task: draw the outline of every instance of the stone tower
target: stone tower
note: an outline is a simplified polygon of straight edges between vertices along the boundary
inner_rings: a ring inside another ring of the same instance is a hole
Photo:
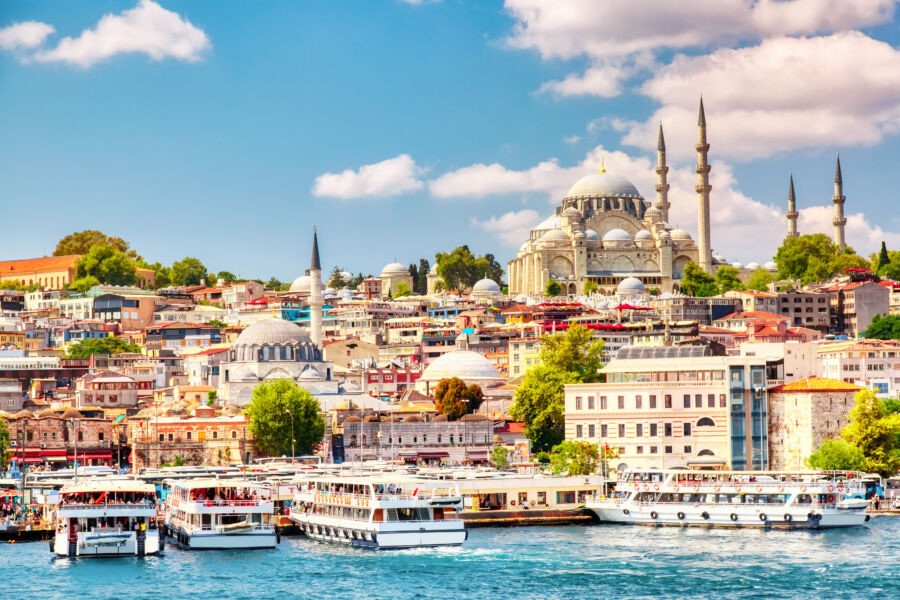
[[[309,269],[310,285],[310,295],[308,301],[310,312],[310,333],[312,341],[320,350],[322,346],[322,308],[323,304],[322,293],[321,268],[318,246],[316,229],[314,227],[314,235],[310,271]]]
[[[656,208],[662,212],[662,220],[669,223],[669,212],[670,204],[668,200],[668,193],[670,186],[667,182],[667,174],[669,169],[666,163],[666,154],[665,143],[662,125],[660,122],[657,153],[658,160],[658,164],[655,171],[657,175],[657,183],[655,189],[657,193],[657,197]]]
[[[703,101],[701,96],[699,108],[698,127],[698,141],[696,148],[698,155],[698,163],[696,169],[698,176],[698,182],[695,188],[698,195],[698,253],[699,265],[705,272],[712,274],[712,265],[710,231],[710,204],[709,195],[711,188],[709,181],[710,166],[708,162],[708,155],[709,145],[707,141],[706,122]]]
[[[794,238],[799,236],[797,225],[798,212],[796,209],[796,203],[794,185],[791,172],[789,182],[788,205],[788,209],[786,216],[788,223],[788,228],[786,238]]]
[[[845,232],[845,227],[847,220],[844,214],[843,208],[845,200],[842,190],[842,176],[840,162],[838,153],[836,164],[836,168],[834,182],[834,194],[832,200],[835,206],[835,213],[833,221],[834,231],[834,242],[842,250],[846,249]]]

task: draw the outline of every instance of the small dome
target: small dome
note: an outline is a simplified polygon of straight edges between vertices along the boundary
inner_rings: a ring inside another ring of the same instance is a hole
[[[528,247],[528,242],[526,241],[520,246],[519,251],[520,252],[522,252],[527,251]]]
[[[343,422],[344,424],[349,423],[359,423],[363,421],[360,417],[353,415],[355,416],[350,416],[346,418]]]
[[[477,421],[486,421],[489,419],[485,415],[474,413],[463,415],[460,419],[460,421],[472,422]]]
[[[617,287],[616,292],[617,294],[640,293],[645,293],[645,286],[640,280],[634,277],[627,277],[621,281]]]
[[[18,419],[25,418],[33,418],[33,413],[27,409],[23,409],[15,414],[14,418]],[[78,413],[78,417],[81,417],[80,413]]]
[[[560,226],[560,221],[556,214],[553,214],[533,228],[533,231],[539,231],[555,229]]]
[[[300,375],[299,380],[319,380],[323,378],[318,371],[313,367],[307,366]]]
[[[566,195],[566,198],[595,197],[626,197],[639,198],[640,195],[632,183],[622,177],[605,172],[595,173],[583,177],[572,186]]]
[[[682,229],[678,228],[671,231],[670,235],[673,240],[690,240],[692,239],[689,233]]]
[[[83,416],[81,412],[73,408],[69,408],[63,412],[60,416],[60,418],[65,419],[79,419]]]
[[[409,268],[399,263],[395,262],[387,265],[383,268],[380,274],[380,277],[384,277],[407,276],[410,274],[408,269]]]
[[[586,230],[585,231],[585,235],[588,240],[595,241],[599,241],[600,237],[599,233],[592,229],[588,229]]]
[[[335,294],[336,290],[334,288],[328,287],[323,290],[323,294],[326,295],[331,295]]]
[[[309,275],[303,275],[294,280],[291,285],[289,289],[290,292],[309,292],[311,279]]]
[[[346,282],[352,281],[354,276],[350,272],[346,271],[341,271],[340,274],[341,279]]]
[[[339,291],[337,295],[342,300],[347,301],[352,300],[354,296],[354,292],[348,288],[346,288]]]
[[[637,241],[652,241],[652,233],[646,230],[641,230],[635,235],[634,240]]]
[[[770,261],[764,264],[764,266],[766,270],[775,271],[777,270],[777,265],[774,261]]]
[[[449,420],[448,416],[445,414],[439,414],[431,421],[434,422],[448,422]]]
[[[629,233],[619,228],[614,228],[603,235],[602,241],[606,242],[625,241],[631,241],[632,237]]]
[[[402,421],[406,423],[412,423],[421,422],[421,420],[418,416],[414,415],[412,415],[405,417]]]
[[[257,346],[289,345],[312,344],[311,339],[305,330],[295,323],[277,318],[271,318],[254,323],[240,333],[234,345],[235,347],[256,345]]]
[[[648,217],[650,216],[655,217],[662,217],[663,215],[661,210],[655,207],[650,207],[645,211],[644,215]]]
[[[464,350],[458,350],[443,354],[426,367],[422,374],[422,379],[428,381],[437,381],[447,378],[457,377],[466,382],[477,380],[502,380],[496,368],[490,360],[475,352]]]
[[[546,242],[563,241],[568,242],[570,238],[566,232],[560,229],[551,229],[544,234],[541,238],[541,242]]]
[[[727,264],[728,262],[726,258],[723,255],[719,254],[714,254],[712,257],[714,261],[718,262],[720,264]]]
[[[360,409],[358,405],[350,401],[345,400],[339,403],[335,406],[334,410],[339,411],[356,410]]]
[[[494,281],[488,278],[484,278],[475,283],[472,289],[472,293],[477,294],[481,293],[486,294],[499,294],[501,290],[500,286]]]
[[[581,216],[578,210],[571,206],[562,211],[560,216],[565,217],[579,217]]]
[[[746,265],[747,270],[748,269],[753,270],[759,269],[761,265],[759,263],[755,262],[751,262]]]
[[[743,269],[744,267],[744,265],[742,263],[738,262],[733,262],[731,266],[737,269]]]
[[[375,415],[368,415],[363,418],[363,422],[377,422],[379,421],[379,417]]]

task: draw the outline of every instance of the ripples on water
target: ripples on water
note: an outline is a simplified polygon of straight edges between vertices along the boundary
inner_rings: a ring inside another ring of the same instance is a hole
[[[301,598],[374,598],[396,600],[411,598],[485,599],[504,598],[576,599],[635,598],[673,599],[702,598],[897,598],[900,549],[900,519],[880,518],[856,529],[813,532],[590,526],[471,530],[468,542],[460,548],[373,552],[323,544],[296,537],[283,538],[277,550],[240,553],[227,551],[186,552],[170,546],[163,557],[107,559],[58,560],[51,557],[47,542],[0,545],[0,599],[17,598],[48,600],[100,599],[133,600],[248,598],[268,599]]]

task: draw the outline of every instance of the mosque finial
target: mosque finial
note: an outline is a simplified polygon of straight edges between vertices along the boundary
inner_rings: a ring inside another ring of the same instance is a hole
[[[606,172],[605,165],[605,160],[604,162],[605,157],[601,156],[601,167],[599,172],[601,173],[605,173]]]

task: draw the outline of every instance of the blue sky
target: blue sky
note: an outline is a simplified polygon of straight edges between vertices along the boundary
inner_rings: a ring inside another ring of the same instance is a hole
[[[84,2],[5,1],[0,7],[0,258],[49,255],[58,237],[91,227],[125,238],[148,259],[166,262],[197,255],[212,270],[227,269],[246,277],[293,279],[308,265],[312,226],[319,227],[323,265],[373,273],[395,259],[406,264],[462,244],[509,259],[531,226],[549,214],[570,185],[605,159],[607,168],[632,179],[647,199],[653,201],[655,126],[664,121],[673,169],[673,223],[696,231],[692,164],[697,98],[704,92],[713,162],[713,248],[732,260],[763,262],[771,257],[782,236],[788,169],[794,172],[803,231],[830,231],[834,153],[841,150],[850,243],[866,253],[883,240],[900,249],[895,177],[900,119],[900,56],[894,0],[714,1],[714,11],[659,0],[601,3],[591,0],[539,4],[538,0],[407,2],[263,2],[141,0]]]

